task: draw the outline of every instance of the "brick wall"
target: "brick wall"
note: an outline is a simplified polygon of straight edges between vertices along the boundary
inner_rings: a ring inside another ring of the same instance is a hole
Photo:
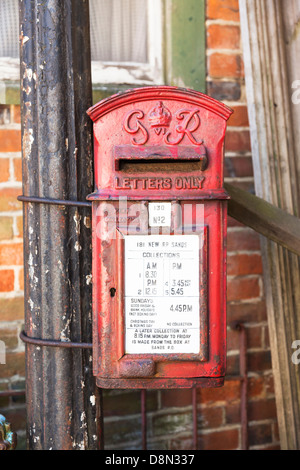
[[[6,347],[6,365],[0,364],[0,391],[25,389],[24,345],[18,338],[24,321],[23,292],[24,285],[23,278],[23,233],[22,206],[16,199],[18,195],[22,193],[20,112],[20,106],[12,106],[0,105],[0,340],[4,342]],[[17,431],[21,448],[24,442],[25,430],[25,411],[24,398],[0,398],[0,413],[4,414],[6,418],[12,422],[13,429]]]
[[[262,268],[259,237],[256,233],[229,218],[228,241],[228,325],[235,321],[243,322],[246,328],[248,343],[247,357],[249,386],[248,391],[249,442],[251,449],[279,449],[279,443],[267,321],[262,278]],[[15,106],[0,106],[0,113],[0,298],[0,338],[7,344],[7,365],[0,365],[0,389],[24,388],[24,349],[18,338],[23,320],[22,225],[21,206],[16,200],[16,196],[21,193],[21,173],[19,108]],[[207,93],[229,105],[235,112],[230,120],[226,140],[226,180],[246,190],[254,191],[254,185],[240,34],[238,0],[207,0]],[[228,379],[222,389],[198,391],[198,449],[241,449],[240,399],[241,385],[239,378],[239,333],[228,327]],[[148,449],[192,449],[192,401],[191,390],[170,391],[148,391],[147,396],[147,409]],[[105,432],[106,449],[141,449],[141,430],[140,395],[138,391],[104,391]],[[21,438],[24,434],[24,405],[21,399],[6,399],[0,399],[0,411],[8,417]]]

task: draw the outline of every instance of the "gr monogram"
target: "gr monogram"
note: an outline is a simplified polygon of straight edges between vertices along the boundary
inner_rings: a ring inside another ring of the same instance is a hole
[[[171,146],[180,144],[186,136],[193,145],[201,145],[204,140],[197,140],[194,134],[199,128],[201,123],[199,114],[200,112],[199,108],[191,109],[181,109],[175,113],[174,117],[176,125],[169,131],[173,117],[169,109],[160,101],[156,105],[148,114],[147,119],[145,114],[142,110],[136,109],[129,112],[125,117],[123,124],[123,129],[129,134],[133,135],[131,142],[134,145],[143,145],[147,143],[150,137],[150,131],[153,130],[158,136],[161,135],[165,144]],[[145,125],[148,121],[148,126]]]

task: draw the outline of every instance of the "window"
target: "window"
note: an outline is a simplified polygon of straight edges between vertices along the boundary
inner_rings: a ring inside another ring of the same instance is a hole
[[[162,68],[162,10],[161,0],[90,0],[91,45],[92,63],[92,83],[104,83],[152,84],[161,84],[163,75]]]
[[[19,36],[18,4],[18,0],[1,0],[0,5],[0,79],[5,80],[19,80]]]

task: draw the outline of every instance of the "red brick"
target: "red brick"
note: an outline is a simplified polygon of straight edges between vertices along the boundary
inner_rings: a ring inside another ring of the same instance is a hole
[[[214,80],[207,82],[207,94],[212,97],[220,101],[226,100],[233,101],[238,101],[241,97],[241,84],[236,81],[226,81]]]
[[[239,21],[239,0],[207,0],[207,19],[221,19],[229,21]]]
[[[227,301],[234,301],[246,299],[256,298],[260,296],[260,291],[259,280],[257,277],[253,278],[245,277],[237,277],[239,278],[229,279],[227,283]]]
[[[229,302],[227,305],[227,315],[228,323],[239,321],[242,322],[261,322],[267,320],[267,316],[266,305],[264,300],[258,300],[260,301],[251,302],[239,303],[241,302],[231,303]]]
[[[225,424],[238,424],[241,422],[240,411],[240,403],[234,403],[227,406],[225,406]]]
[[[24,318],[24,298],[22,297],[15,297],[17,298],[9,299],[0,299],[0,321],[6,321],[4,322],[19,320],[23,320]],[[0,269],[0,281],[2,276],[2,271]]]
[[[227,332],[227,351],[239,350],[239,334],[237,331],[230,328],[229,329]]]
[[[223,425],[223,408],[221,407],[217,407],[213,408],[211,407],[207,407],[209,408],[204,408],[200,410],[199,409],[197,415],[198,427],[199,429],[203,429],[216,428],[222,425]]]
[[[228,403],[240,399],[240,381],[238,380],[225,381],[224,386],[219,388],[213,389],[197,389],[197,399],[199,404],[205,404],[217,402],[221,402]]]
[[[235,354],[231,356],[228,356],[227,359],[227,368],[226,372],[228,376],[233,376],[238,375],[240,374],[239,355],[240,354]]]
[[[256,254],[229,254],[227,258],[227,271],[228,275],[235,275],[235,276],[239,275],[256,274],[262,274],[262,260],[260,255]]]
[[[17,188],[5,188],[0,190],[0,212],[7,211],[12,211],[21,210],[22,208],[22,203],[17,200],[17,198],[20,194],[22,192],[21,189]]]
[[[232,108],[234,112],[233,113],[229,119],[227,123],[228,127],[249,127],[248,111],[247,106],[234,106],[230,108]]]
[[[252,352],[248,353],[248,370],[250,371],[257,372],[261,372],[267,370],[272,370],[271,355],[270,351],[266,350],[261,350],[263,351]]]
[[[263,333],[264,327],[258,326],[255,327],[247,328],[247,341],[248,349],[255,348],[262,348],[263,344],[262,343]],[[239,332],[230,328],[227,334],[227,351],[240,350],[240,344],[239,342],[240,336]]]
[[[12,106],[12,112],[13,122],[16,123],[21,123],[21,118],[20,105],[16,105]]]
[[[269,395],[274,395],[275,391],[274,386],[274,379],[273,375],[269,375],[265,377],[265,382],[266,394]]]
[[[260,251],[260,239],[258,234],[251,229],[245,227],[245,229],[229,231],[228,230],[227,245],[228,252],[237,251]]]
[[[11,425],[11,429],[16,432],[21,430],[25,430],[26,428],[26,409],[27,408],[23,407],[21,408],[7,410],[5,410],[5,416],[7,420]]]
[[[9,244],[0,244],[0,265],[23,265],[23,243],[11,243]]]
[[[265,328],[264,333],[264,345],[266,348],[270,348],[270,339],[269,332],[268,328]]]
[[[25,375],[25,353],[9,353],[7,354],[6,355],[6,364],[1,365],[0,368],[0,379],[2,379],[10,377],[14,375],[18,375],[24,377]]]
[[[20,290],[24,290],[24,271],[22,268],[19,273],[19,286]]]
[[[191,405],[192,401],[192,394],[191,390],[179,389],[181,390],[162,390],[161,393],[161,401],[162,407],[180,407],[187,406]]]
[[[16,235],[19,237],[23,237],[23,218],[22,216],[18,216],[17,219],[17,229],[18,233]]]
[[[0,129],[0,152],[17,152],[21,151],[21,130],[15,129]]]
[[[240,49],[240,30],[239,26],[220,25],[216,24],[210,24],[207,29],[207,47],[211,49]]]
[[[16,327],[12,328],[0,328],[0,340],[4,342],[6,347],[6,351],[11,350],[17,348],[18,344],[18,331]]]
[[[240,156],[242,157],[226,157],[225,159],[224,176],[233,178],[234,177],[253,177],[253,166],[251,157],[246,157]]]
[[[19,182],[23,181],[22,180],[22,160],[21,158],[17,158],[13,160],[14,172],[14,179]]]
[[[280,436],[278,422],[274,423],[273,426],[274,438],[275,442],[279,442],[280,440]]]
[[[12,270],[0,270],[0,292],[10,292],[14,290],[14,271]]]
[[[1,218],[0,216],[0,241],[4,240],[8,240],[13,238],[13,218],[11,217],[2,216]]]
[[[249,444],[250,446],[255,445],[259,445],[268,444],[272,443],[272,428],[271,424],[258,424],[260,425],[249,426],[248,430],[249,434]]]
[[[10,163],[8,158],[0,158],[0,182],[7,182],[9,179],[10,175],[10,171],[9,169]]]
[[[265,393],[265,381],[264,377],[259,376],[257,377],[252,377],[248,378],[248,388],[247,386],[248,392],[248,397],[249,399],[253,398],[264,397]]]
[[[264,327],[260,326],[255,326],[257,327],[252,327],[248,329],[247,330],[247,339],[248,347],[249,349],[254,348],[262,348],[263,346]]]
[[[239,431],[236,429],[227,430],[200,435],[198,439],[198,450],[234,450],[238,449],[239,445]]]
[[[226,133],[225,144],[225,148],[227,152],[250,152],[251,150],[251,146],[250,133],[247,129],[247,131],[236,131],[230,130]]]
[[[224,54],[216,52],[211,54],[208,58],[208,70],[209,76],[215,79],[226,78],[242,78],[244,74],[244,69],[243,62],[242,58],[240,54]]]
[[[0,409],[9,406],[10,398],[8,397],[0,397]],[[8,389],[8,384],[4,383],[0,383],[0,392],[3,391],[7,391]]]

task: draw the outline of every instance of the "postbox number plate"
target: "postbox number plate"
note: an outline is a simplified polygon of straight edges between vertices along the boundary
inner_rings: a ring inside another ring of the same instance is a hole
[[[199,354],[200,346],[200,318],[199,271],[194,267],[199,265],[199,252],[203,243],[202,237],[198,235],[143,235],[139,236],[125,236],[125,353],[132,354]]]

